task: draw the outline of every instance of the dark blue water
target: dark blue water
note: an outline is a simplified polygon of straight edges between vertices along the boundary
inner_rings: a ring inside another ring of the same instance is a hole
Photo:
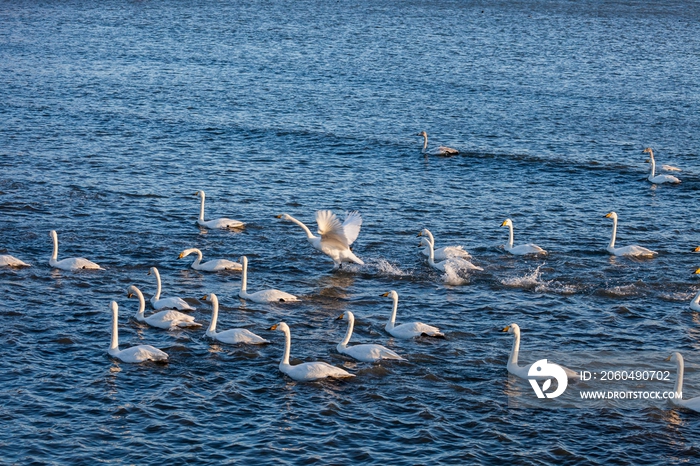
[[[690,250],[699,245],[700,5],[694,2],[596,1],[285,2],[273,1],[0,2],[0,250],[31,263],[32,268],[0,270],[0,462],[8,464],[191,463],[293,464],[560,463],[668,464],[698,462],[698,415],[663,404],[548,410],[509,408],[506,363],[512,339],[498,331],[514,321],[522,328],[524,350],[683,353],[689,366],[700,362],[700,315],[687,307],[699,284],[691,275],[700,261]],[[265,347],[228,346],[207,341],[203,329],[165,332],[130,321],[138,305],[124,290],[134,283],[148,296],[155,291],[148,267],[159,267],[166,296],[183,296],[198,309],[192,315],[208,324],[211,310],[200,298],[214,291],[221,302],[219,329],[243,326],[273,341]],[[298,226],[274,218],[285,211],[314,228],[315,210],[360,210],[365,223],[353,250],[367,265],[334,272],[331,260],[310,247]],[[205,274],[191,270],[178,253],[189,246],[201,248],[206,259],[250,257],[249,289],[275,287],[302,297],[295,305],[261,305],[238,300],[238,273]],[[351,381],[298,384],[277,371],[284,338],[265,329],[282,320],[291,325],[293,361],[324,360],[356,374]],[[485,271],[456,277],[434,272],[417,251],[417,231],[430,227],[439,245],[462,244]],[[358,364],[334,351],[346,328],[334,319],[348,309],[358,318],[353,342],[380,342],[408,358],[406,363]],[[151,344],[170,354],[168,365],[121,363],[108,357],[111,299],[120,303],[120,345]],[[378,295],[393,289],[400,294],[398,321],[419,320],[442,328],[445,340],[395,341],[382,330],[392,304]],[[638,244],[660,252],[656,259],[639,261],[612,257],[605,251],[612,224],[602,216],[613,210],[620,214],[618,245]],[[50,269],[50,229],[58,230],[61,257],[83,256],[101,264],[106,271],[72,273]],[[226,216],[249,223],[242,232],[202,231],[196,225],[199,189],[207,191],[207,218]],[[545,258],[511,257],[501,249],[508,232],[498,226],[507,217],[514,219],[516,243],[535,242],[550,252]],[[680,186],[650,185],[643,148],[654,147],[657,163],[682,167]],[[423,129],[432,143],[457,147],[462,155],[444,159],[421,155]],[[685,397],[700,395],[700,373],[687,369]]]

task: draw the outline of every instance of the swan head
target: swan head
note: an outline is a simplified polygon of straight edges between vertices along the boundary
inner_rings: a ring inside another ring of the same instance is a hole
[[[135,295],[139,294],[140,291],[136,286],[132,285],[127,288],[127,298],[131,298]]]
[[[242,256],[239,258],[239,262],[242,264],[247,264],[248,262],[248,260],[246,256]]]
[[[205,295],[202,298],[203,301],[207,301],[212,303],[213,304],[218,304],[218,300],[217,296],[213,293],[209,293],[211,294]]]
[[[430,246],[432,246],[432,244],[428,238],[424,237],[420,239],[420,242],[419,247]]]
[[[200,191],[202,190],[198,191],[194,194],[194,196],[201,197],[205,197],[205,195],[204,191]]]
[[[390,297],[393,299],[398,299],[398,295],[396,291],[392,290],[390,291],[385,293],[380,296],[383,297]]]
[[[700,252],[700,246],[696,247],[693,251],[694,252]]]
[[[50,237],[54,238],[52,239],[57,239],[57,234],[56,230],[51,230],[50,233]]]
[[[520,334],[520,329],[518,325],[514,323],[511,324],[502,329],[502,332],[518,335]]]
[[[431,232],[426,228],[424,229],[422,229],[417,235],[417,237],[423,237],[421,236],[429,237],[431,236]]]
[[[683,358],[681,354],[679,352],[675,352],[665,359],[665,361],[678,362],[683,362]]]
[[[289,328],[287,324],[284,322],[280,322],[280,323],[272,325],[268,330],[272,330],[273,331],[275,330],[285,332],[289,332]]]
[[[336,320],[341,320],[354,321],[354,314],[350,311],[346,311],[337,318]]]
[[[179,254],[178,259],[184,258],[192,253],[199,252],[199,250],[195,248],[190,248],[192,249],[188,249],[184,250]]]
[[[427,133],[424,131],[421,132],[417,134],[417,136],[421,136],[422,137],[427,138]]]
[[[503,227],[503,226],[507,226],[512,227],[513,225],[511,219],[507,218],[509,219],[504,220],[500,226]]]
[[[290,216],[288,214],[284,213],[280,215],[275,216],[277,217],[276,218],[284,220],[290,220]]]
[[[151,267],[148,272],[147,275],[159,275],[158,271],[156,267]]]
[[[617,219],[617,214],[613,211],[614,212],[610,212],[604,216],[604,218],[608,218]]]
[[[118,312],[118,306],[116,302],[117,301],[111,301],[110,306],[110,310],[111,308],[112,313],[116,315]]]
[[[652,158],[652,160],[654,156],[653,154],[653,150],[649,147],[648,147],[644,149],[643,153],[648,153],[650,158]]]
[[[696,274],[700,275],[700,268],[699,268],[692,274]]]

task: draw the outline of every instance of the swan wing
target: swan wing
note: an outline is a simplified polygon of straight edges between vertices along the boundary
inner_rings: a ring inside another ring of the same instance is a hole
[[[399,325],[390,330],[391,334],[398,338],[408,339],[420,336],[424,334],[430,336],[445,336],[439,330],[438,328],[419,322],[408,323]]]
[[[195,310],[187,302],[182,299],[178,297],[168,297],[170,298],[165,298],[155,301],[151,300],[151,303],[155,310],[166,309],[191,310]]]
[[[517,255],[536,254],[544,253],[546,254],[545,250],[538,246],[533,244],[525,244],[523,245],[516,246],[508,250],[511,254]]]
[[[29,267],[30,265],[10,255],[0,255],[0,266],[19,267]]]
[[[362,223],[362,218],[358,211],[354,211],[348,213],[344,222],[343,223],[343,227],[348,246],[352,244],[357,238],[360,232],[361,227]]]
[[[631,245],[629,246],[621,247],[613,250],[613,254],[617,256],[624,256],[645,257],[649,257],[659,253],[637,245]]]
[[[336,245],[341,249],[345,249],[349,246],[343,226],[334,214],[329,210],[324,210],[316,212],[316,220],[318,227],[318,232],[321,236],[324,246]]]
[[[159,361],[168,361],[168,355],[164,352],[150,345],[137,345],[118,352],[114,356],[126,363],[140,363],[148,360]]]
[[[269,290],[263,290],[253,293],[248,294],[245,296],[241,296],[245,299],[248,299],[252,301],[260,303],[279,302],[291,302],[300,300],[296,296],[279,290],[271,289]]]
[[[683,171],[679,168],[674,166],[666,165],[662,165],[662,169],[666,171]]]
[[[648,178],[650,179],[648,180],[655,184],[670,183],[679,183],[682,181],[681,180],[674,176],[670,175],[656,175],[658,176]]]
[[[65,270],[79,270],[83,269],[90,270],[103,270],[99,265],[91,261],[84,258],[79,257],[77,258],[70,258],[64,259],[55,263],[54,267]]]
[[[198,221],[199,225],[212,229],[242,228],[246,223],[237,220],[233,220],[228,218],[218,218],[213,220],[205,221]]]
[[[269,341],[253,333],[246,329],[237,328],[224,331],[216,334],[215,338],[223,343],[234,344],[244,343],[247,344],[260,344],[269,343]]]
[[[228,260],[222,259],[217,259],[219,260],[214,260],[203,263],[198,266],[196,270],[208,271],[212,272],[226,270],[242,270],[242,264]]]
[[[344,348],[346,349],[343,352],[357,360],[364,362],[375,362],[382,359],[405,360],[395,352],[381,345],[375,344],[362,344]]]
[[[196,322],[194,317],[175,310],[165,310],[153,314],[145,319],[146,323],[152,326],[165,329],[170,329],[176,327],[202,326],[201,324]]]
[[[459,151],[453,148],[448,147],[444,146],[439,146],[437,149],[437,155],[455,155],[459,154]]]
[[[354,377],[354,373],[353,375],[342,369],[323,362],[309,362],[287,367],[285,373],[295,380],[300,381],[310,381],[317,380],[329,377],[339,378],[350,377]]]

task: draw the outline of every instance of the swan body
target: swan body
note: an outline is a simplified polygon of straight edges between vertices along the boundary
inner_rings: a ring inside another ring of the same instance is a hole
[[[462,246],[447,246],[435,249],[434,250],[434,260],[441,261],[456,257],[469,258],[471,257],[470,253],[464,250]],[[421,251],[422,254],[426,256],[430,255],[430,245],[432,244],[429,239],[424,237],[420,241],[420,247],[424,247]]]
[[[316,220],[320,237],[316,237],[305,224],[293,217],[287,214],[278,215],[277,218],[293,222],[300,226],[305,232],[307,236],[307,240],[311,243],[313,247],[327,255],[333,260],[335,267],[340,267],[343,262],[353,263],[364,265],[364,262],[353,253],[350,247],[357,238],[361,229],[362,221],[361,215],[357,212],[351,212],[347,214],[345,221],[341,224],[337,217],[329,210],[316,211]]]
[[[616,212],[611,212],[605,215],[605,218],[613,218],[613,223],[612,236],[609,244],[606,249],[610,253],[616,256],[650,257],[658,253],[637,245],[625,246],[626,247],[615,248],[616,235],[618,219]]]
[[[546,254],[546,251],[540,247],[534,244],[529,244],[519,245],[514,247],[513,244],[514,239],[513,236],[513,225],[511,219],[506,219],[501,225],[501,227],[506,226],[509,228],[509,239],[508,243],[504,246],[505,250],[514,255],[541,254]]]
[[[424,137],[424,142],[422,152],[427,155],[445,156],[449,156],[458,155],[459,151],[453,148],[442,146],[436,147],[438,148],[428,149],[428,137],[427,132],[423,131],[417,135]]]
[[[502,332],[506,332],[514,335],[514,341],[507,365],[508,372],[522,379],[529,379],[528,373],[532,364],[524,366],[519,366],[518,362],[520,342],[520,327],[514,323],[502,329]],[[561,366],[569,379],[578,379],[580,375],[576,372],[563,366]]]
[[[195,322],[195,317],[173,310],[166,310],[157,312],[145,318],[145,301],[142,293],[137,287],[132,285],[127,290],[127,297],[132,298],[135,294],[139,301],[139,308],[135,316],[136,320],[147,324],[153,327],[170,330],[179,327],[200,327],[202,324]]]
[[[181,259],[193,253],[197,253],[197,257],[190,267],[193,269],[201,271],[214,272],[228,270],[233,270],[238,271],[242,270],[242,265],[239,263],[224,259],[213,260],[202,263],[201,262],[203,256],[200,250],[196,248],[190,248],[181,252],[178,258]]]
[[[148,360],[157,361],[168,361],[168,354],[150,345],[142,345],[134,346],[120,351],[118,345],[118,304],[113,300],[110,305],[112,313],[112,335],[111,344],[108,350],[108,354],[126,363],[140,363]]]
[[[382,359],[405,360],[395,352],[381,345],[375,344],[361,344],[348,347],[349,342],[354,328],[354,316],[352,312],[348,311],[341,315],[338,319],[340,320],[344,319],[348,321],[348,328],[344,339],[338,344],[336,348],[339,353],[346,354],[359,361],[364,362],[376,362]]]
[[[395,325],[395,320],[397,312],[398,300],[398,295],[396,291],[393,290],[382,295],[382,297],[391,297],[393,300],[393,307],[391,316],[385,327],[385,330],[394,337],[402,339],[409,339],[425,335],[433,337],[444,337],[444,335],[438,328],[420,322],[404,323],[406,324]]]
[[[661,166],[664,171],[679,171],[677,172],[683,171],[679,168],[674,166],[666,165],[665,164]]]
[[[287,302],[300,301],[297,297],[291,294],[279,290],[273,289],[264,290],[253,293],[247,293],[247,268],[248,262],[247,257],[243,256],[240,259],[242,263],[242,273],[241,288],[239,292],[239,297],[248,300],[258,303],[283,302]]]
[[[204,220],[205,192],[200,190],[194,195],[201,197],[200,213],[197,222],[200,226],[211,229],[230,229],[241,228],[245,226],[245,223],[240,221],[226,218],[219,218],[207,221]]]
[[[161,279],[158,271],[156,267],[151,267],[147,275],[154,275],[157,282],[157,290],[155,295],[150,300],[152,307],[157,310],[164,309],[191,310],[195,310],[185,301],[178,297],[160,298],[161,290]]]
[[[246,329],[240,328],[236,328],[220,332],[216,332],[216,328],[218,316],[219,303],[216,295],[212,293],[203,297],[203,300],[212,302],[212,318],[209,326],[206,332],[206,336],[224,343],[231,344],[237,344],[241,343],[250,344],[262,344],[269,343],[269,341],[253,333]]]
[[[313,381],[330,377],[337,378],[354,377],[354,375],[342,369],[324,362],[307,362],[292,366],[289,362],[291,341],[290,330],[286,323],[281,322],[272,326],[269,330],[275,330],[282,331],[285,335],[285,349],[283,357],[279,365],[279,370],[294,380],[302,382]]]
[[[9,255],[0,255],[0,266],[15,267],[30,267],[30,265],[13,256]]]
[[[700,312],[700,291],[698,291],[698,292],[695,296],[691,301],[689,306],[692,310]],[[700,274],[700,268],[699,268],[693,273],[696,274]]]
[[[56,231],[53,230],[49,233],[53,240],[53,253],[49,261],[50,266],[63,270],[79,270],[83,269],[98,270],[105,270],[97,264],[84,258],[79,257],[77,258],[69,258],[58,261],[57,259],[58,253],[58,240]]]
[[[669,183],[679,183],[682,181],[675,176],[669,175],[655,175],[655,168],[656,166],[652,148],[646,148],[643,152],[649,154],[651,165],[651,171],[648,180],[652,183],[656,184]],[[676,167],[672,167],[668,166],[670,168],[679,171]]]
[[[436,263],[434,259],[434,255],[433,242],[428,241],[428,245],[429,253],[428,262],[431,267],[441,271],[446,271],[446,266],[450,265],[454,267],[469,270],[484,270],[480,267],[476,266],[469,261],[462,257],[453,257]],[[432,240],[432,235],[426,228],[421,233],[426,232]]]
[[[665,360],[677,363],[677,377],[674,389],[674,392],[678,398],[671,399],[672,404],[698,412],[700,412],[700,396],[689,399],[682,399],[682,394],[684,371],[684,361],[682,355],[675,351],[670,357]]]

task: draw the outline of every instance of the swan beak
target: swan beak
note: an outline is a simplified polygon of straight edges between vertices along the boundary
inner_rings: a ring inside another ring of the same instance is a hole
[[[345,314],[341,314],[336,320],[343,320]]]
[[[204,295],[202,298],[203,301],[207,301],[208,299],[208,295]]]
[[[183,254],[184,253],[180,253],[178,257],[178,259],[180,259],[184,257]]]
[[[506,327],[502,329],[502,332],[508,332],[510,330],[510,326],[506,326]]]
[[[389,296],[389,292],[385,293],[379,296],[383,297],[387,297]]]
[[[127,298],[132,298],[133,296],[133,294],[131,293],[127,293]]]
[[[667,356],[669,357],[665,358],[665,361],[670,361],[671,357],[672,356]]]
[[[605,215],[604,218],[609,218],[611,217],[611,213],[609,213]]]
[[[417,236],[418,237],[424,236],[422,235],[422,231],[418,233]]]
[[[650,161],[650,159],[646,159],[645,162],[645,163],[649,163]]]
[[[694,252],[700,252],[700,246],[696,247],[693,251]]]
[[[151,275],[151,271],[149,270],[147,273],[147,275]]]
[[[502,227],[507,225],[507,221],[503,221],[501,225],[500,226]]]
[[[282,216],[283,215],[277,215],[276,218],[280,219]]]
[[[700,268],[699,268],[692,274],[700,274]]]
[[[278,324],[275,324],[271,326],[268,330],[276,330],[278,328]]]

